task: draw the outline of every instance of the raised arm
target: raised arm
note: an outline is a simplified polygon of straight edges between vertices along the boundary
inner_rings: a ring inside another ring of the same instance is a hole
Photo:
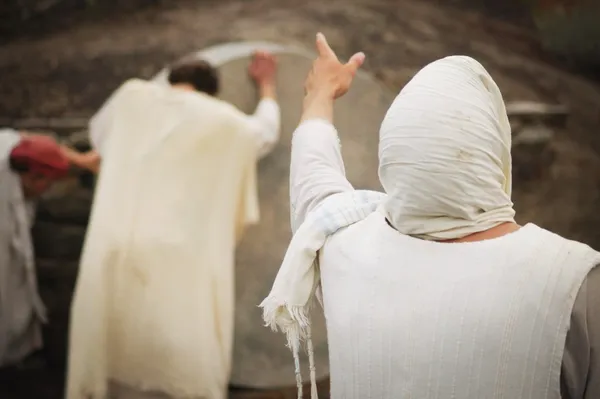
[[[332,123],[331,118],[316,117],[312,118],[308,113],[301,123],[293,134],[292,143],[290,173],[290,211],[292,228],[294,232],[305,219],[306,215],[328,196],[341,192],[353,190],[352,186],[346,178],[343,160],[340,149],[340,142],[335,128]],[[321,103],[325,108],[330,100],[323,98],[310,103],[310,107]],[[311,109],[305,108],[305,112]]]
[[[296,230],[304,220],[307,214],[326,198],[333,194],[353,190],[352,186],[345,177],[345,171],[340,149],[340,141],[333,123],[333,106],[335,99],[346,93],[358,68],[364,60],[364,54],[360,53],[353,56],[347,64],[341,64],[327,43],[323,35],[319,34],[317,38],[317,48],[319,55],[305,83],[306,95],[304,101],[301,122],[293,135],[290,174],[290,202],[292,230]]]
[[[248,118],[251,134],[255,137],[257,146],[257,154],[259,159],[269,154],[278,142],[280,135],[280,109],[278,103],[274,98],[266,97],[262,97],[258,104],[255,113]]]
[[[276,62],[274,56],[266,52],[256,52],[249,68],[249,73],[256,83],[258,88],[260,99],[257,107],[255,113],[248,118],[251,134],[255,135],[258,150],[257,151],[258,157],[261,158],[265,156],[273,150],[280,136],[280,109],[276,99]]]
[[[79,152],[69,147],[62,145],[61,149],[65,155],[69,160],[71,164],[75,165],[80,168],[89,170],[91,172],[96,174],[99,172],[100,164],[101,160],[100,155],[97,151],[93,149],[88,151],[84,153]]]

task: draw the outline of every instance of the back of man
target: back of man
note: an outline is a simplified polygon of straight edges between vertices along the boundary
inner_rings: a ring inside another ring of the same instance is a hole
[[[331,236],[321,251],[320,261],[324,304],[327,323],[331,368],[331,395],[337,398],[455,397],[460,398],[561,398],[561,369],[567,333],[575,298],[589,270],[599,262],[600,254],[585,245],[567,240],[531,224],[499,238],[475,242],[443,243],[422,240],[400,234],[387,224],[383,213],[375,212],[365,219]]]
[[[229,378],[234,313],[233,256],[236,236],[243,226],[258,219],[255,183],[256,144],[253,137],[245,131],[244,115],[230,105],[202,93],[181,90],[133,79],[117,91],[109,138],[104,144],[102,172],[99,177],[72,310],[68,392],[66,398],[102,397],[114,382],[142,391],[162,392],[169,397],[225,398]]]

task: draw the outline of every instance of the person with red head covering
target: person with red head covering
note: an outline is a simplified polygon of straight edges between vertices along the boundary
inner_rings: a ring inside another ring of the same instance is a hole
[[[11,129],[0,129],[0,367],[17,365],[34,352],[42,347],[41,324],[46,321],[45,308],[38,293],[32,241],[30,230],[34,220],[35,200],[48,190],[54,182],[66,176],[69,170],[70,163],[58,144],[51,138],[46,136],[23,134]]]
[[[9,159],[11,170],[19,174],[21,181],[24,194],[27,198],[36,197],[42,194],[50,187],[53,182],[66,176],[69,169],[69,161],[63,152],[62,148],[50,137],[41,135],[29,135],[21,138],[20,142],[11,150]]]

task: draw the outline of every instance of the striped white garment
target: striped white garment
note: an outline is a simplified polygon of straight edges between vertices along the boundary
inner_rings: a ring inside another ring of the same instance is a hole
[[[399,234],[432,241],[457,239],[492,228],[502,223],[513,222],[515,213],[511,199],[511,130],[502,95],[494,80],[480,63],[470,57],[452,56],[431,63],[418,72],[397,96],[381,124],[379,147],[379,178],[386,194],[364,191],[341,193],[328,197],[308,216],[293,238],[271,292],[262,304],[266,324],[280,329],[287,334],[288,344],[297,358],[299,341],[307,339],[310,360],[311,347],[308,308],[319,281],[315,265],[317,254],[330,235],[343,228],[360,221],[379,208]],[[297,155],[301,150],[294,146],[297,159],[321,159],[323,155],[316,152],[304,158]],[[325,171],[316,160],[313,164],[316,173],[309,178],[318,181],[318,174]],[[316,386],[312,377],[312,398],[316,398]],[[297,383],[301,382],[297,365]]]
[[[311,337],[310,314],[315,295],[321,301],[319,272],[317,253],[324,245],[328,237],[340,230],[362,220],[375,211],[387,196],[383,193],[366,190],[357,190],[331,195],[310,212],[293,237],[269,295],[260,305],[263,309],[264,322],[275,331],[280,330],[285,334],[295,362],[295,369],[298,392],[298,398],[302,398],[302,381],[299,360],[299,349],[301,341],[307,342],[311,384],[311,398],[318,399]]]

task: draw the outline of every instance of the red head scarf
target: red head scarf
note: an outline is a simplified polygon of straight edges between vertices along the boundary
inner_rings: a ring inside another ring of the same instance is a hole
[[[59,179],[65,177],[69,170],[69,161],[55,140],[47,136],[40,135],[24,136],[17,146],[11,151],[10,158],[14,162],[25,166],[28,171],[42,175],[52,179]]]

